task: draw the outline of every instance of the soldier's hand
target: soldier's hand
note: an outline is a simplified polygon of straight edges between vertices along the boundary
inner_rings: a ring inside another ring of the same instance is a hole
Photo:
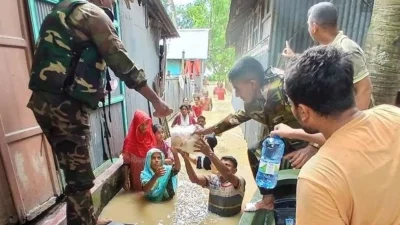
[[[207,135],[213,133],[213,131],[214,127],[210,127],[206,129],[204,128],[198,127],[198,128],[194,133],[194,134],[203,135]]]
[[[173,110],[169,108],[169,107],[163,100],[159,99],[158,101],[152,103],[153,106],[155,110],[156,111],[152,114],[156,117],[163,118],[171,114],[172,114]]]
[[[309,159],[317,153],[318,149],[310,145],[307,146],[307,147],[297,150],[285,156],[284,159],[289,160],[289,163],[290,161],[292,167],[296,169],[300,169]]]
[[[286,41],[286,46],[283,51],[282,53],[282,57],[283,56],[287,58],[290,58],[294,56],[295,56],[295,55],[294,51],[290,48],[288,41]]]

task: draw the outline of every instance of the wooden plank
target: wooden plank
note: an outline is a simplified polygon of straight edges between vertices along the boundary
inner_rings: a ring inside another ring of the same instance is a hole
[[[7,144],[20,140],[34,136],[42,133],[42,131],[40,127],[38,126],[34,126],[36,127],[26,128],[28,129],[19,130],[15,132],[9,133],[5,135],[5,140]]]
[[[26,40],[25,40],[22,38],[18,38],[6,36],[0,35],[0,46],[15,47],[24,48],[28,47],[27,46]]]

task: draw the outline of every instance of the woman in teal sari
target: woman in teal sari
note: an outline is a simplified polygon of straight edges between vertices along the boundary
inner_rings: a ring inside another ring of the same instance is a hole
[[[172,148],[171,150],[174,156],[174,165],[165,165],[165,157],[162,151],[158,149],[154,148],[147,152],[144,168],[142,172],[140,177],[144,193],[146,198],[151,201],[154,202],[166,201],[172,199],[176,193],[177,185],[177,175],[179,172],[181,167],[179,157],[176,150]]]

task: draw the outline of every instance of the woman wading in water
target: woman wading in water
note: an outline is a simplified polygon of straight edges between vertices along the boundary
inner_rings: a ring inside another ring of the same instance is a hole
[[[172,149],[173,154],[175,161],[175,165],[165,165],[165,157],[162,151],[158,149],[154,148],[147,152],[144,169],[141,173],[140,178],[142,184],[143,190],[145,196],[149,201],[156,202],[166,201],[171,199],[175,196],[177,188],[177,175],[181,168],[179,157],[176,150]]]

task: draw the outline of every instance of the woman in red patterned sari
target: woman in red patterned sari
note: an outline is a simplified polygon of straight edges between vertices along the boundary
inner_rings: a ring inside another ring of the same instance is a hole
[[[140,178],[140,174],[144,167],[145,159],[147,152],[152,148],[156,147],[156,142],[155,137],[152,131],[152,121],[148,114],[142,111],[139,110],[135,111],[133,119],[130,126],[128,134],[125,139],[122,152],[124,164],[124,189],[126,190],[141,191],[142,189]]]

